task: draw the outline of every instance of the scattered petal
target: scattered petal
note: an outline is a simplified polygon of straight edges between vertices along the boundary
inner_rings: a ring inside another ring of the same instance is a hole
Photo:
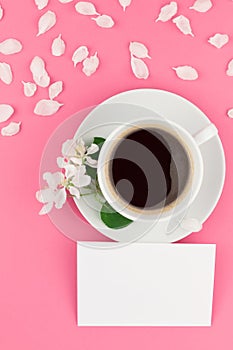
[[[227,112],[228,117],[233,118],[233,107],[231,110],[230,108]]]
[[[63,82],[61,81],[57,81],[50,85],[49,90],[49,98],[52,100],[56,97],[62,92],[63,88]]]
[[[22,44],[18,40],[10,38],[11,39],[7,39],[2,42],[0,42],[0,53],[5,54],[3,55],[8,55],[17,53],[21,51],[22,49]]]
[[[59,0],[60,3],[68,3],[74,1],[72,0]]]
[[[220,48],[227,44],[229,40],[229,36],[226,34],[220,34],[218,33],[208,39],[208,41],[209,43],[217,48]]]
[[[52,55],[56,56],[60,56],[64,54],[66,46],[65,43],[61,37],[61,34],[59,34],[59,36],[53,40],[52,47],[51,46]]]
[[[0,104],[0,122],[4,122],[8,120],[12,115],[14,112],[14,111],[13,107],[7,104]]]
[[[91,76],[97,69],[99,65],[99,58],[97,57],[97,53],[96,51],[95,55],[91,56],[83,61],[83,68],[82,70],[86,76]]]
[[[115,23],[114,22],[112,18],[108,15],[101,15],[95,18],[92,18],[92,20],[94,20],[99,27],[104,28],[109,28],[113,27]]]
[[[39,213],[39,215],[43,215],[47,214],[52,210],[53,206],[53,202],[48,202],[50,203],[45,204],[42,208]]]
[[[182,15],[181,15],[171,20],[176,24],[177,28],[184,34],[187,35],[195,36],[194,35],[191,28],[189,19]]]
[[[136,56],[138,58],[151,58],[148,53],[148,51],[147,47],[143,44],[139,42],[130,42],[129,49],[132,55]]]
[[[13,77],[11,67],[10,65],[4,62],[0,62],[0,80],[2,80],[5,84],[10,85],[13,79]]]
[[[174,67],[171,69],[175,70],[176,73],[179,78],[185,80],[196,80],[198,77],[198,72],[193,67],[189,66],[182,66],[178,67]]]
[[[77,48],[73,54],[72,58],[73,64],[74,62],[74,67],[76,67],[76,65],[84,60],[88,57],[89,53],[88,48],[85,46],[81,46]]]
[[[38,31],[37,36],[38,36],[46,32],[53,27],[56,23],[56,14],[53,12],[49,10],[40,17],[38,24]]]
[[[131,56],[131,67],[134,74],[138,79],[147,79],[149,76],[149,71],[147,65],[140,59],[133,56]]]
[[[132,0],[119,0],[120,5],[122,6],[124,11],[125,11],[128,6],[130,5]]]
[[[35,56],[32,61],[30,65],[30,69],[32,73],[34,82],[41,87],[45,87],[49,86],[50,82],[50,78],[45,68],[45,63],[43,59],[38,56]]]
[[[202,228],[203,225],[202,224],[198,219],[194,218],[184,218],[180,225],[184,230],[186,230],[194,232],[199,232]]]
[[[22,81],[23,86],[24,90],[24,95],[28,97],[30,97],[34,95],[37,89],[37,87],[35,83],[27,82]]]
[[[195,10],[198,12],[206,12],[211,9],[211,8],[213,5],[211,1],[212,0],[196,0],[192,6],[189,8]]]
[[[96,10],[95,5],[90,2],[79,1],[75,6],[76,11],[80,14],[85,15],[99,15],[99,14]]]
[[[49,116],[55,114],[63,104],[61,104],[58,102],[53,100],[49,100],[43,99],[44,100],[40,100],[36,105],[34,111],[35,114],[42,116]]]
[[[0,21],[2,19],[4,15],[4,11],[1,5],[0,6]]]
[[[38,8],[38,10],[44,9],[48,4],[49,0],[35,0],[35,3]]]
[[[227,70],[226,73],[228,76],[233,76],[233,59],[231,59],[231,60],[228,64]]]
[[[174,16],[175,16],[178,10],[178,7],[176,2],[173,1],[168,4],[162,7],[160,11],[159,15],[156,20],[156,22],[160,21],[165,22],[169,20]]]
[[[7,126],[1,129],[1,135],[4,136],[12,136],[17,134],[20,130],[20,128],[21,122],[10,122]]]
[[[60,209],[61,209],[64,204],[65,204],[67,197],[66,189],[63,186],[63,188],[56,192],[54,201],[55,205],[55,208]]]

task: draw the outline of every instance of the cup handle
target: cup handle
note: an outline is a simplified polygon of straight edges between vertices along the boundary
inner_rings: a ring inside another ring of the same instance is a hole
[[[201,130],[195,134],[193,136],[196,142],[199,146],[204,143],[211,139],[213,137],[217,135],[218,134],[218,130],[215,125],[211,123]]]

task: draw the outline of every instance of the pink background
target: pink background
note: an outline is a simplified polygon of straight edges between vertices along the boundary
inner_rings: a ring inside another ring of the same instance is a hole
[[[15,80],[9,87],[0,81],[0,103],[10,103],[16,108],[12,121],[22,121],[22,132],[11,138],[0,137],[0,158],[1,170],[0,193],[1,233],[0,256],[0,348],[5,350],[16,349],[32,350],[51,349],[61,350],[90,349],[176,349],[183,350],[232,349],[233,298],[233,233],[232,198],[233,179],[230,175],[233,170],[232,145],[233,121],[226,116],[226,110],[233,107],[233,79],[225,75],[226,64],[233,56],[233,31],[232,26],[233,2],[229,0],[214,1],[214,6],[209,12],[202,14],[187,9],[193,4],[191,0],[179,1],[179,14],[188,15],[196,38],[180,34],[172,22],[155,24],[154,20],[165,1],[146,1],[132,0],[132,4],[124,14],[117,0],[94,0],[98,11],[112,15],[117,25],[111,30],[98,28],[92,20],[75,12],[73,2],[65,5],[55,0],[51,0],[48,8],[56,12],[58,20],[56,26],[46,34],[36,38],[38,17],[46,10],[38,11],[33,0],[0,0],[5,12],[4,18],[0,23],[0,41],[12,36],[22,41],[24,48],[20,54],[9,56],[0,55],[0,61],[11,62]],[[38,188],[38,172],[41,155],[46,142],[53,130],[65,119],[78,110],[99,103],[114,94],[130,89],[143,87],[165,89],[180,94],[199,106],[217,126],[226,152],[227,170],[226,183],[220,202],[200,233],[193,234],[182,242],[217,243],[217,260],[214,298],[213,327],[207,328],[77,328],[76,323],[76,245],[58,232],[47,217],[37,216],[41,206],[35,199],[35,192]],[[49,117],[39,117],[33,114],[34,105],[38,100],[47,96],[47,90],[40,89],[32,99],[23,96],[21,80],[30,81],[29,63],[36,54],[45,59],[52,81],[64,80],[65,90],[57,99],[65,104],[56,115]],[[153,59],[147,61],[151,74],[147,81],[137,80],[130,71],[128,45],[132,40],[145,42]],[[98,72],[88,79],[79,68],[74,69],[71,60],[72,52],[81,44],[88,45],[92,54],[97,50],[101,63]],[[171,67],[185,64],[193,65],[200,73],[199,81],[187,82],[178,79]],[[67,51],[62,58],[53,57],[50,52],[51,41],[61,32],[67,44]],[[230,43],[219,50],[208,44],[206,39],[217,32],[230,34]]]

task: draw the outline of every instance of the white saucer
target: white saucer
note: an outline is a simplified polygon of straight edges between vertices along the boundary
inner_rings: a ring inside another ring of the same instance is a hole
[[[175,122],[183,127],[193,135],[210,123],[206,115],[198,108],[190,102],[183,98],[175,94],[161,90],[149,89],[138,89],[129,91],[116,95],[105,101],[93,110],[82,123],[76,132],[75,137],[83,136],[85,140],[90,140],[95,136],[100,136],[106,138],[113,129],[118,125],[135,119],[135,112],[125,113],[120,113],[116,106],[122,106],[122,104],[129,104],[129,109],[135,106],[135,111],[139,108],[145,108],[145,117],[148,117],[148,111],[152,111],[156,112],[167,119]],[[122,229],[114,230],[107,228],[100,219],[98,208],[102,205],[97,205],[97,210],[93,209],[96,205],[96,200],[91,196],[87,196],[75,202],[82,214],[94,228],[106,236],[116,241],[125,242],[133,241],[141,235],[140,242],[157,242],[161,243],[177,241],[189,235],[191,231],[182,228],[178,226],[168,235],[167,230],[169,223],[169,219],[164,220],[156,223],[134,222],[127,227]],[[215,136],[211,140],[200,146],[204,164],[204,176],[202,185],[197,197],[188,210],[185,217],[195,218],[202,223],[208,218],[214,209],[220,197],[223,187],[225,176],[225,158],[222,144],[219,137]],[[111,113],[103,114],[102,106],[107,107]],[[140,109],[140,117],[143,117],[142,113]]]

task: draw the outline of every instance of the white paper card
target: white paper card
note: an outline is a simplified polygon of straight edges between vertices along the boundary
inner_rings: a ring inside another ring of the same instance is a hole
[[[211,322],[216,246],[212,244],[169,244],[135,243],[113,249],[101,249],[103,241],[99,247],[97,242],[96,248],[88,248],[81,244],[77,245],[78,305],[78,326],[210,326]],[[109,244],[113,243],[105,243],[107,248]]]

